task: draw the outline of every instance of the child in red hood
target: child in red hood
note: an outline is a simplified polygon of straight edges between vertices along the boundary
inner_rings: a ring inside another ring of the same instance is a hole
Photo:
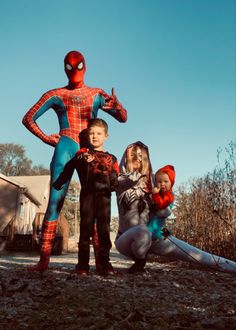
[[[173,204],[174,200],[174,195],[172,191],[172,188],[175,182],[175,171],[174,166],[170,165],[166,165],[158,170],[155,175],[156,186],[152,190],[152,199],[154,203],[154,210],[151,215],[148,227],[152,234],[153,239],[162,238],[162,231],[161,231],[167,217],[171,214],[170,210]]]

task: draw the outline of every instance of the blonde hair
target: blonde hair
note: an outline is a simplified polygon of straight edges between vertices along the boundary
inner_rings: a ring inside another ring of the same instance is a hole
[[[151,167],[147,149],[139,145],[134,144],[129,148],[127,150],[126,159],[126,163],[127,171],[132,173],[135,169],[136,170],[140,173],[146,176],[142,179],[147,182],[146,183],[150,184],[151,171]],[[134,162],[138,162],[136,161],[140,162],[140,165],[138,169],[135,167]]]

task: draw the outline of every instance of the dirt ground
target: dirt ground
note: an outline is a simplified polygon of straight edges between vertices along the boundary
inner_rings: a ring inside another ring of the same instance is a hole
[[[86,329],[94,330],[101,329],[108,330],[139,329],[225,329],[236,329],[236,279],[234,275],[201,269],[182,262],[165,262],[157,258],[149,258],[144,275],[127,275],[127,268],[133,263],[120,255],[113,246],[111,253],[111,260],[117,274],[113,276],[103,277],[96,275],[93,254],[91,248],[91,274],[86,277],[81,277],[73,272],[77,261],[76,245],[69,254],[61,256],[52,256],[49,270],[41,274],[28,273],[26,266],[36,263],[40,259],[38,255],[20,253],[0,255],[0,329],[77,329],[81,330]]]

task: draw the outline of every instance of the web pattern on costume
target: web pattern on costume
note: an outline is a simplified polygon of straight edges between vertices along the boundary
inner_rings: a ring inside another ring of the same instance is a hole
[[[112,155],[107,153],[101,152],[96,152],[94,153],[93,168],[93,174],[98,174],[109,175],[112,171],[116,172],[117,176],[119,173],[118,164],[116,158]]]
[[[175,250],[178,254],[179,250],[184,256],[184,254],[188,257],[189,261],[207,268],[208,269],[213,269],[225,272],[234,273],[236,273],[236,262],[225,258],[223,257],[212,254],[199,249],[183,241],[178,240],[181,243],[176,242],[175,237],[170,234],[168,230],[164,227],[163,234],[164,240],[168,240],[172,245],[176,247],[174,251],[172,256],[176,255],[175,254]],[[184,260],[184,259],[180,257],[178,258],[177,256],[177,259]],[[203,260],[204,258],[205,262]]]
[[[36,104],[28,111],[23,120],[26,127],[35,135],[45,141],[47,140],[47,135],[43,133],[36,123],[36,120],[45,112],[50,108],[54,109],[56,112],[59,120],[60,128],[60,136],[66,136],[79,143],[78,133],[87,127],[87,120],[91,118],[96,117],[100,104],[96,105],[94,103],[95,97],[100,95],[105,98],[109,96],[102,90],[98,88],[91,88],[87,86],[83,86],[82,88],[71,90],[64,88],[56,89],[46,92]]]

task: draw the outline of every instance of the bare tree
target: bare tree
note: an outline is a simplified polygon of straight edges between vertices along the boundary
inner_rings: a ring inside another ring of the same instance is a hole
[[[33,166],[32,168],[32,161],[26,157],[24,147],[21,145],[10,143],[6,144],[0,144],[0,172],[7,176],[11,176],[34,175],[44,175],[49,174],[49,170],[45,168],[41,165]]]
[[[45,166],[42,165],[36,165],[32,167],[29,173],[31,173],[28,175],[36,175],[34,176],[41,175],[48,175],[50,174],[50,170],[43,167]]]
[[[204,250],[233,259],[236,259],[236,166],[236,142],[230,142],[229,146],[224,149],[226,156],[225,160],[221,162],[223,150],[218,150],[218,165],[212,173],[208,173],[205,177],[194,179],[185,186],[179,187],[176,197],[176,206],[174,212],[176,217],[176,221],[174,227],[174,234],[178,237]]]

